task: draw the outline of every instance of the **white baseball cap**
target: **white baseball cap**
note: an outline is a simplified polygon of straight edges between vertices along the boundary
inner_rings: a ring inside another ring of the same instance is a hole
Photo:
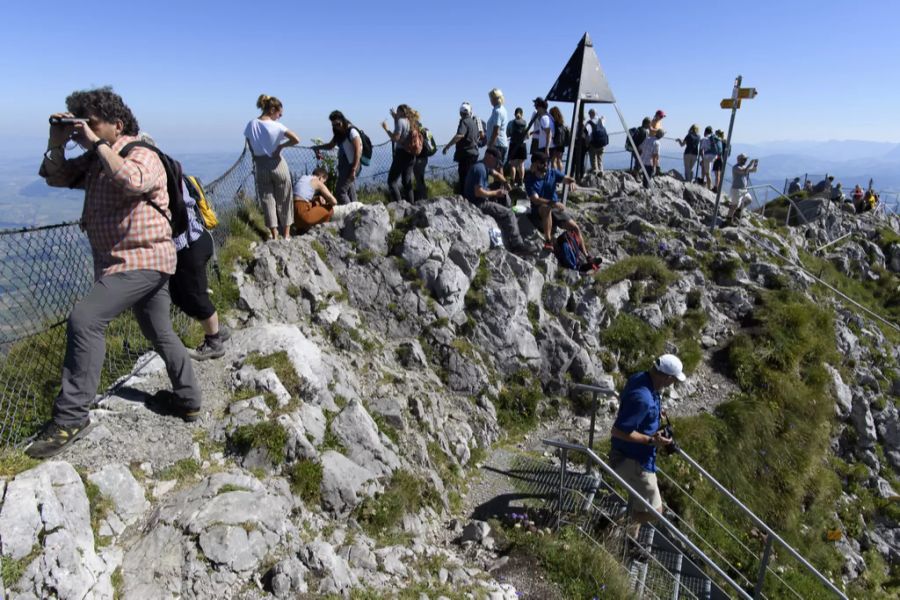
[[[683,366],[681,360],[673,354],[665,354],[657,358],[654,364],[655,367],[658,372],[674,377],[679,381],[683,383],[686,379],[686,376],[683,372]]]
[[[466,116],[470,115],[472,111],[471,105],[467,102],[463,102],[460,107],[459,112],[461,115]]]

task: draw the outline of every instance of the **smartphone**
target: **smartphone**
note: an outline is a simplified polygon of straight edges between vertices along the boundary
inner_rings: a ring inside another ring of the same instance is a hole
[[[73,125],[77,123],[88,123],[88,119],[84,118],[57,117],[56,117],[50,117],[48,122],[52,125]]]

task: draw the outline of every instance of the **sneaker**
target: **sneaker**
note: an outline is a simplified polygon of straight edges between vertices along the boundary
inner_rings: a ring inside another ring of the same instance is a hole
[[[170,390],[160,390],[145,402],[147,408],[158,414],[166,416],[176,416],[189,423],[197,421],[201,415],[201,408],[190,408]]]
[[[220,341],[224,342],[230,339],[232,332],[230,328],[224,325],[219,326],[218,336]]]
[[[543,244],[543,250],[548,251],[552,251],[553,249],[553,243],[549,241],[545,241]]]
[[[93,423],[88,419],[83,425],[67,427],[56,424],[54,421],[49,421],[31,444],[25,449],[25,453],[30,457],[39,459],[52,457],[58,454],[74,441],[82,437],[93,428]]]

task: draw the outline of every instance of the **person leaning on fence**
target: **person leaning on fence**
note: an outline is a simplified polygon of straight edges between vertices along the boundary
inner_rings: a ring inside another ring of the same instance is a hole
[[[387,121],[382,122],[382,127],[388,135],[394,146],[393,157],[388,176],[388,187],[393,201],[398,202],[405,199],[410,202],[414,202],[414,162],[418,152],[412,152],[409,147],[414,128],[418,131],[419,123],[419,114],[406,104],[400,104],[396,110],[391,109],[390,113],[394,121],[394,129],[390,129]]]
[[[663,414],[660,393],[664,388],[685,380],[681,361],[674,355],[666,354],[657,358],[650,370],[631,375],[619,397],[619,409],[611,431],[610,466],[638,495],[650,504],[655,512],[650,511],[631,494],[629,500],[629,514],[631,523],[627,530],[632,542],[636,541],[641,524],[653,521],[658,513],[662,513],[663,505],[656,474],[656,449],[670,445],[673,441],[662,432],[660,419]]]
[[[335,195],[339,204],[345,205],[357,201],[356,179],[359,174],[362,154],[362,139],[358,129],[338,110],[334,110],[329,115],[333,133],[333,137],[328,143],[311,147],[313,151],[330,150],[339,146],[337,170],[337,180],[335,186]]]
[[[659,174],[659,163],[660,141],[664,136],[664,130],[658,128],[654,133],[648,136],[643,142],[639,148],[641,155],[641,160],[646,170],[650,177],[654,177]]]
[[[298,144],[301,139],[278,120],[283,116],[283,105],[277,98],[262,94],[257,101],[257,106],[261,111],[261,115],[248,123],[244,132],[254,158],[256,183],[258,195],[263,208],[265,223],[273,240],[278,238],[279,228],[284,239],[289,239],[293,216],[291,201],[290,176],[289,168],[281,153],[284,148]]]
[[[517,216],[509,206],[508,189],[505,184],[505,180],[499,170],[502,164],[502,154],[495,148],[487,148],[483,160],[476,163],[468,172],[463,194],[465,198],[487,215],[495,219],[501,229],[506,247],[511,251],[518,254],[527,253],[527,248],[523,241],[519,230]],[[493,176],[501,185],[492,190],[488,183],[489,176]]]
[[[87,295],[76,304],[69,317],[60,391],[53,405],[52,418],[25,451],[31,457],[44,458],[56,455],[70,443],[83,436],[90,426],[89,409],[98,389],[105,355],[105,330],[112,319],[130,308],[142,331],[164,362],[175,393],[168,409],[188,422],[199,418],[202,397],[187,352],[171,325],[168,280],[176,269],[176,249],[172,240],[166,170],[156,153],[145,147],[132,147],[124,158],[119,153],[130,143],[138,141],[139,126],[129,107],[109,87],[72,93],[65,101],[69,112],[51,116],[86,119],[74,124],[51,124],[47,149],[39,173],[53,187],[80,188],[86,190],[81,224],[91,246],[94,268],[94,283]],[[87,150],[73,160],[65,158],[64,147],[70,138]]]
[[[699,125],[695,124],[690,127],[688,132],[683,139],[676,140],[680,146],[685,148],[683,157],[684,165],[684,178],[686,182],[693,182],[693,177],[694,169],[697,162],[700,150],[700,146]]]
[[[520,188],[524,187],[525,170],[524,163],[527,157],[527,151],[526,142],[528,135],[528,125],[523,116],[523,108],[517,107],[514,113],[515,118],[507,124],[507,135],[510,143],[509,147],[508,162],[511,173],[510,175],[514,186]]]
[[[467,175],[469,170],[478,160],[478,153],[479,128],[472,114],[471,105],[467,102],[463,102],[460,107],[459,112],[460,117],[456,134],[451,139],[443,148],[442,153],[446,155],[451,147],[455,147],[453,159],[458,165],[458,173],[457,192],[463,194]]]
[[[758,159],[749,160],[745,154],[739,154],[732,169],[732,185],[730,193],[731,205],[726,221],[731,224],[736,218],[740,218],[744,209],[752,203],[752,196],[749,189],[750,185],[749,174],[757,171],[758,167]]]
[[[337,201],[328,188],[326,184],[328,177],[328,171],[323,167],[316,167],[311,175],[295,176],[292,179],[293,198],[296,224],[300,233],[304,233],[314,226],[327,222],[332,218]]]
[[[489,91],[489,100],[492,106],[492,112],[486,124],[487,147],[496,149],[500,154],[500,164],[505,163],[509,148],[509,141],[506,134],[507,125],[509,120],[507,110],[504,104],[504,97],[502,91],[496,87]]]
[[[573,178],[566,176],[559,170],[553,169],[548,166],[548,158],[546,154],[539,152],[532,156],[531,165],[525,180],[526,193],[531,203],[531,210],[529,214],[532,224],[542,232],[545,240],[543,249],[549,251],[554,249],[553,231],[557,227],[576,232],[581,240],[581,248],[585,255],[588,255],[579,227],[572,216],[566,211],[564,206],[558,197],[556,189],[558,182],[575,188],[575,182]]]

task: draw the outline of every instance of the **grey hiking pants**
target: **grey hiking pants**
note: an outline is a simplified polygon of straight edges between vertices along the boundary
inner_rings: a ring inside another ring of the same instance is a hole
[[[493,218],[497,223],[502,233],[505,247],[509,249],[520,249],[524,244],[519,229],[517,215],[509,208],[498,203],[486,200],[483,200],[475,205],[485,214]]]
[[[170,316],[169,275],[154,270],[133,270],[104,276],[94,284],[87,296],[77,303],[69,316],[65,359],[63,364],[61,390],[53,406],[53,421],[65,427],[85,423],[99,386],[102,366],[105,358],[105,333],[108,325],[116,316],[131,308],[143,334],[151,343],[164,362],[176,396],[189,408],[199,408],[201,404],[201,392],[194,375],[191,363],[183,344],[173,330]]]
[[[352,165],[346,157],[341,149],[338,153],[337,178],[335,189],[335,196],[339,204],[347,204],[357,201],[357,193],[355,183],[355,179],[351,181],[350,177],[352,170]]]

